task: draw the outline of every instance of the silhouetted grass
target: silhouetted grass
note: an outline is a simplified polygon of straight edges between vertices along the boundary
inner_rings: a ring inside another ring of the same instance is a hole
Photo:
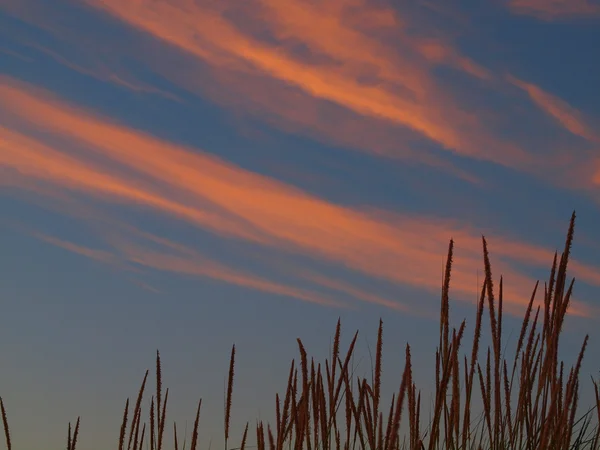
[[[567,266],[573,237],[575,217],[573,212],[564,249],[560,257],[555,253],[548,282],[544,286],[543,304],[534,308],[534,300],[540,283],[535,285],[525,313],[512,362],[504,358],[502,351],[503,301],[503,278],[495,291],[486,239],[482,238],[485,278],[478,301],[470,359],[461,360],[459,351],[465,336],[465,320],[456,329],[449,324],[449,297],[454,243],[450,240],[441,296],[439,345],[435,353],[435,382],[434,401],[429,423],[423,428],[421,417],[421,393],[413,379],[410,346],[405,348],[405,364],[398,390],[387,403],[381,401],[383,322],[379,323],[374,371],[371,380],[354,376],[350,366],[358,331],[342,359],[340,348],[341,324],[337,323],[331,357],[321,365],[308,356],[302,342],[299,338],[300,368],[292,360],[285,395],[275,394],[276,424],[256,423],[257,450],[320,450],[479,449],[563,449],[598,448],[600,439],[600,396],[598,384],[592,379],[596,404],[577,419],[579,373],[588,338],[584,339],[574,366],[568,368],[558,358],[559,341],[573,289],[573,280],[567,284]],[[160,354],[156,354],[156,394],[151,397],[147,448],[162,450],[168,397],[168,388],[163,399]],[[141,404],[148,375],[146,371],[129,423],[129,398],[126,402],[118,440],[118,450],[124,450],[128,427],[127,450],[143,449],[146,422],[141,420],[142,412]],[[224,445],[228,450],[236,349],[232,347],[224,408]],[[485,305],[490,317],[491,344],[481,359],[479,350]],[[191,435],[191,449],[196,450],[202,400],[200,398]],[[472,418],[474,386],[480,398],[483,413],[476,421]],[[5,406],[0,397],[0,403],[7,447],[12,448]],[[72,436],[69,423],[67,450],[75,450],[79,428],[79,418]],[[247,422],[238,450],[245,450],[249,426]],[[173,424],[174,449],[179,450],[177,426]],[[400,431],[404,413],[408,428],[401,438]]]

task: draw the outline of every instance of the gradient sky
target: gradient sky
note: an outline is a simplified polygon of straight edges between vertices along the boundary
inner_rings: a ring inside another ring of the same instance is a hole
[[[384,389],[397,390],[406,341],[412,343],[415,369],[425,393],[432,386],[442,268],[450,237],[456,241],[451,291],[454,326],[467,316],[471,326],[482,269],[481,234],[488,239],[494,277],[505,279],[506,343],[513,350],[522,312],[537,279],[547,280],[554,250],[561,250],[572,210],[578,211],[570,275],[576,277],[575,299],[564,335],[564,354],[570,364],[586,333],[591,337],[581,377],[584,394],[599,370],[600,206],[600,4],[595,0],[388,1],[364,0],[0,0],[0,356],[0,392],[8,409],[14,444],[21,449],[63,446],[68,422],[82,416],[79,450],[115,447],[126,396],[135,396],[145,370],[153,366],[156,348],[162,352],[164,385],[171,388],[169,417],[183,428],[202,396],[201,442],[221,448],[223,387],[231,344],[237,344],[237,364],[233,411],[233,442],[240,440],[245,421],[273,418],[275,392],[284,390],[290,360],[297,357],[296,337],[302,338],[309,354],[324,359],[339,316],[345,346],[358,328],[357,375],[370,374],[368,350],[374,346],[379,317],[384,321]]]

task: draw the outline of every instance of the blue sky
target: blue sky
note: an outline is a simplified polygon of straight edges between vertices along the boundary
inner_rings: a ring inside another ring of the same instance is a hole
[[[368,348],[374,345],[379,318],[385,320],[385,387],[390,393],[401,376],[403,347],[410,341],[424,392],[432,385],[441,274],[450,237],[456,246],[451,297],[454,323],[473,316],[482,271],[481,234],[488,239],[495,278],[504,275],[508,346],[515,345],[521,315],[536,280],[546,280],[555,249],[561,250],[572,210],[578,211],[571,274],[577,279],[572,314],[565,329],[564,355],[577,352],[586,332],[591,337],[581,379],[597,374],[600,267],[598,231],[600,174],[600,59],[595,56],[600,38],[600,3],[585,0],[461,2],[418,1],[406,6],[384,0],[252,0],[247,2],[174,0],[0,0],[0,273],[1,394],[8,409],[15,442],[26,449],[63,441],[67,423],[82,415],[81,450],[115,445],[125,397],[134,395],[158,348],[163,356],[165,385],[170,387],[170,418],[182,424],[193,419],[197,399],[203,397],[202,441],[222,442],[222,387],[232,343],[238,354],[233,419],[233,438],[240,437],[247,420],[272,417],[275,392],[284,390],[290,359],[297,357],[297,336],[316,358],[326,356],[338,316],[342,319],[344,343],[359,329],[360,372],[369,373]]]

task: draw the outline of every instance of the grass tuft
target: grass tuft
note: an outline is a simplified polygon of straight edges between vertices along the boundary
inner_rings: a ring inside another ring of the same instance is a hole
[[[392,393],[391,402],[381,398],[383,365],[383,320],[379,322],[374,369],[370,380],[356,376],[351,365],[358,332],[354,336],[345,354],[340,350],[341,322],[337,320],[331,353],[322,363],[310,358],[301,340],[297,339],[300,356],[299,366],[292,359],[285,393],[275,393],[276,423],[256,422],[257,450],[350,450],[423,450],[427,449],[486,450],[522,449],[527,450],[557,450],[598,449],[600,444],[600,390],[598,381],[593,379],[594,403],[583,415],[578,415],[580,373],[589,338],[585,336],[573,367],[558,358],[561,333],[572,297],[574,280],[568,281],[567,268],[574,234],[575,216],[573,212],[562,255],[554,254],[548,281],[544,283],[542,304],[535,305],[541,287],[537,281],[527,304],[512,359],[505,358],[503,331],[504,281],[501,276],[495,293],[490,254],[486,239],[482,236],[484,277],[475,311],[475,322],[470,350],[461,352],[466,329],[465,319],[457,328],[450,324],[450,292],[454,242],[450,239],[441,289],[439,343],[435,353],[435,382],[429,422],[425,425],[421,420],[422,394],[413,376],[410,344],[405,347],[405,362],[398,390]],[[156,352],[156,393],[151,397],[146,448],[160,450],[163,446],[169,389],[162,393],[162,372],[160,354]],[[131,417],[129,397],[126,401],[118,439],[118,450],[124,450],[128,427],[127,450],[141,450],[144,446],[146,422],[142,420],[142,400],[148,375],[146,370]],[[229,450],[235,359],[235,344],[231,351],[224,403],[224,449]],[[199,421],[202,403],[199,399],[191,437],[191,450],[197,450]],[[73,433],[69,424],[66,450],[75,450],[81,422],[78,417]],[[486,305],[489,315],[491,345],[481,350]],[[11,450],[11,438],[4,404],[0,396],[0,405],[7,449]],[[239,448],[231,450],[244,450],[250,447],[247,442],[249,425],[247,421]],[[178,426],[173,422],[173,442],[175,450],[179,450]],[[476,418],[472,415],[477,401],[482,411]],[[407,434],[399,434],[403,422],[408,424]],[[182,442],[185,450],[187,439],[187,428]]]

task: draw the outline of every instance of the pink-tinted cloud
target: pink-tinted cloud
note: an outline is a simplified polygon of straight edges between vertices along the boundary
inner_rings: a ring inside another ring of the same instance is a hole
[[[449,66],[486,83],[488,87],[499,88],[490,71],[461,54],[451,40],[428,27],[418,27],[415,17],[386,1],[370,2],[273,0],[227,1],[213,3],[170,0],[128,2],[87,0],[87,4],[106,12],[136,29],[157,39],[151,43],[131,42],[119,43],[119,51],[108,51],[106,39],[88,37],[79,43],[77,34],[66,27],[50,8],[44,10],[33,0],[23,0],[18,6],[8,5],[10,11],[52,32],[79,48],[81,54],[113,55],[111,61],[99,68],[105,79],[129,79],[128,74],[116,61],[131,58],[185,89],[290,131],[338,145],[436,167],[471,182],[481,182],[476,175],[457,168],[447,157],[443,158],[422,144],[428,140],[439,145],[449,152],[543,175],[544,171],[532,152],[494,131],[495,115],[484,106],[468,101],[469,92],[455,92],[435,75],[436,65]],[[545,148],[545,164],[557,167],[560,156],[554,149]]]
[[[575,18],[596,17],[600,17],[600,4],[595,0],[509,0],[508,5],[511,11],[517,14],[529,15],[544,20],[554,20],[568,18]]]
[[[413,37],[403,32],[401,24],[405,18],[390,8],[376,10],[367,2],[334,2],[335,7],[321,2],[275,1],[257,0],[249,3],[223,2],[212,5],[186,2],[146,1],[132,3],[107,0],[100,2],[90,0],[89,3],[183,51],[217,72],[220,82],[233,89],[254,90],[264,82],[272,89],[291,87],[298,93],[317,101],[333,104],[357,115],[378,120],[390,127],[398,127],[430,140],[448,150],[462,155],[501,163],[512,167],[526,164],[530,158],[525,152],[495,136],[481,123],[477,115],[463,110],[452,94],[439,86],[431,72],[431,65],[448,64],[480,78],[487,78],[490,74],[474,62],[462,56],[448,43]],[[175,74],[168,64],[154,68],[184,84],[193,85],[191,78],[200,76],[201,69]],[[373,15],[389,25],[375,31],[360,24],[358,17]],[[261,103],[275,113],[279,113],[279,96],[264,97]],[[380,34],[393,38],[394,46],[386,45]],[[258,89],[259,94],[266,94],[269,89]]]
[[[11,117],[14,129],[0,128],[0,166],[17,176],[34,179],[51,185],[111,202],[140,205],[167,216],[188,222],[223,237],[238,239],[293,254],[300,253],[341,265],[370,276],[434,291],[439,290],[439,263],[451,235],[457,240],[457,254],[453,283],[453,290],[470,299],[476,295],[475,275],[481,264],[481,243],[478,233],[459,224],[432,218],[407,215],[385,216],[333,204],[272,179],[242,169],[205,153],[176,145],[119,125],[58,100],[41,90],[4,78],[0,86],[3,102],[0,106],[0,117]],[[495,266],[510,279],[510,303],[516,307],[527,301],[527,293],[533,284],[532,280],[515,272],[507,263],[499,262]],[[511,253],[498,246],[501,256],[515,256],[540,265],[539,249],[514,242]],[[50,138],[60,138],[61,150],[26,132],[33,127]],[[586,281],[597,280],[589,274]],[[590,266],[590,274],[599,272]],[[149,253],[135,253],[144,257]]]
[[[564,165],[565,151],[545,144],[543,166],[532,150],[540,147],[507,141],[494,127],[505,129],[486,106],[468,100],[470,92],[456,92],[435,75],[435,66],[450,66],[494,89],[503,88],[490,71],[460,53],[451,40],[427,27],[421,27],[411,14],[385,1],[372,2],[273,0],[226,1],[214,3],[167,0],[124,2],[113,0],[86,0],[85,4],[108,13],[127,25],[157,39],[151,42],[120,42],[117,51],[102,38],[85,35],[85,39],[65,25],[53,10],[31,0],[16,3],[0,0],[2,7],[58,36],[78,49],[77,54],[102,54],[102,62],[84,70],[122,86],[147,87],[124,69],[120,61],[130,58],[151,69],[180,87],[285,129],[337,145],[435,167],[474,183],[482,183],[475,174],[457,168],[451,160],[429,150],[422,144],[428,140],[455,154],[496,163],[543,177]],[[572,164],[587,168],[589,160],[578,156]],[[587,172],[585,178],[588,186],[595,176]]]
[[[582,113],[558,97],[547,92],[538,86],[534,84],[523,81],[513,76],[508,76],[509,81],[525,91],[536,105],[560,124],[566,129],[575,135],[579,136],[592,142],[600,143],[600,134],[591,127]]]

